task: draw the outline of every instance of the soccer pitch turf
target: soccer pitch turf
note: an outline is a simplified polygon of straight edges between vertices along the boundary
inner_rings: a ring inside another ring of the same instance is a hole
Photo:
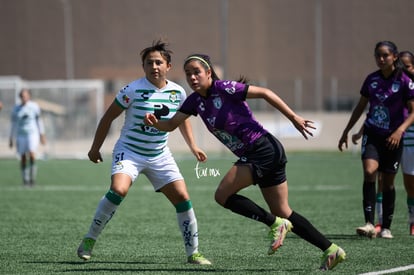
[[[210,274],[319,274],[321,251],[292,233],[288,234],[283,246],[272,256],[267,256],[268,242],[267,235],[268,229],[262,224],[235,214],[217,204],[214,200],[214,193],[219,181],[236,159],[229,155],[211,156],[208,162],[199,164],[188,155],[177,157],[177,162],[185,178],[198,221],[200,251],[214,264],[210,266],[187,265],[182,239],[179,232],[174,209],[162,194],[154,192],[146,177],[142,176],[135,182],[126,198],[97,241],[91,261],[85,262],[77,257],[76,250],[83,236],[87,231],[98,202],[109,188],[110,160],[107,156],[102,163],[97,165],[85,160],[38,160],[39,168],[37,186],[33,188],[22,188],[17,160],[0,160],[0,209],[1,213],[0,240],[0,274]],[[408,235],[406,197],[400,171],[396,180],[396,205],[392,229],[394,239],[367,239],[355,235],[355,228],[363,224],[362,201],[362,170],[359,154],[332,152],[288,152],[287,172],[289,185],[289,200],[292,208],[307,218],[327,237],[346,251],[347,259],[332,271],[337,274],[387,274],[391,269],[400,270],[398,274],[414,274],[413,237]],[[240,192],[267,209],[258,187],[252,186]]]

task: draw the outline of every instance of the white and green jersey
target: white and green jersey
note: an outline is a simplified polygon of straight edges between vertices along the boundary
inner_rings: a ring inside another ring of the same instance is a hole
[[[125,109],[125,121],[118,141],[116,146],[122,146],[138,154],[149,157],[154,157],[163,153],[167,145],[168,132],[160,131],[153,127],[144,125],[143,119],[146,113],[153,113],[159,120],[168,119],[173,116],[184,101],[186,97],[185,90],[179,85],[171,81],[167,81],[167,85],[160,89],[157,88],[144,77],[131,82],[121,89],[116,96],[115,100],[118,105]]]
[[[19,136],[28,136],[32,135],[39,136],[40,134],[44,134],[44,127],[42,121],[40,120],[41,110],[38,104],[32,101],[28,101],[23,105],[20,104],[15,106],[12,111],[11,118],[12,127],[11,128],[11,137],[15,138]]]
[[[414,147],[414,124],[413,124],[407,128],[404,135],[403,140],[405,148],[406,147]]]

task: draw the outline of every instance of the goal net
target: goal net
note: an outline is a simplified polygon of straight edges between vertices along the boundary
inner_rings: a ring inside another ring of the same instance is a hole
[[[32,95],[32,100],[38,103],[42,111],[42,116],[45,127],[47,143],[46,146],[39,145],[38,158],[85,158],[91,144],[96,128],[97,124],[103,113],[104,109],[104,82],[101,80],[58,80],[30,81],[24,80],[17,76],[0,76],[0,100],[3,104],[3,108],[0,112],[0,122],[1,126],[0,135],[1,142],[0,149],[0,158],[17,156],[15,148],[10,149],[8,145],[11,124],[10,119],[11,112],[15,104],[20,103],[19,93],[22,88],[30,88]]]

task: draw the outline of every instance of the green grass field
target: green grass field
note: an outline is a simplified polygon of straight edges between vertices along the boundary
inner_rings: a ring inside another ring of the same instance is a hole
[[[17,160],[0,160],[0,274],[316,274],[320,263],[321,251],[292,233],[288,236],[283,247],[271,256],[267,255],[267,229],[264,225],[237,215],[217,205],[213,198],[215,187],[235,159],[227,155],[212,158],[199,166],[208,173],[197,178],[195,160],[178,156],[177,161],[185,177],[198,220],[200,251],[213,262],[213,266],[196,266],[187,264],[182,241],[176,221],[175,210],[162,194],[154,192],[145,177],[140,177],[97,242],[92,260],[84,262],[77,258],[76,250],[81,239],[87,231],[98,202],[109,186],[110,161],[108,157],[99,166],[86,160],[47,160],[39,161],[38,185],[32,189],[22,188]],[[355,235],[355,228],[363,224],[363,215],[361,206],[362,186],[362,171],[359,155],[350,153],[288,152],[289,201],[292,208],[306,217],[326,236],[346,250],[348,259],[333,271],[338,274],[359,274],[410,265],[414,264],[413,251],[414,237],[408,236],[406,197],[400,172],[397,178],[397,200],[392,231],[395,239],[366,239]],[[241,192],[263,206],[266,206],[257,187],[251,187]],[[414,274],[412,269],[398,274]]]

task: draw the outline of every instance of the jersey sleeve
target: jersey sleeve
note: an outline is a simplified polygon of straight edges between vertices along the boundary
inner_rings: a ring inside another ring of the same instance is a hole
[[[364,81],[360,90],[360,95],[364,96],[365,97],[369,98],[369,91],[368,87],[369,83],[368,85],[369,80],[368,82],[369,77],[367,77]]]
[[[197,104],[196,102],[197,94],[194,92],[188,96],[181,105],[178,110],[179,111],[185,114],[190,115],[197,116],[198,114],[197,110],[196,109]]]
[[[134,93],[133,89],[130,88],[129,85],[126,85],[118,92],[115,98],[115,101],[121,108],[126,109],[132,104],[133,98],[133,93]]]

